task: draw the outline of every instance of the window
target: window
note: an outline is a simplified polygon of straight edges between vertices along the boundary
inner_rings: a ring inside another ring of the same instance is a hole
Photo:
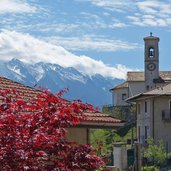
[[[155,48],[151,47],[149,49],[149,57],[152,58],[154,57],[154,49]]]
[[[171,100],[169,100],[169,116],[168,116],[170,120],[171,118]]]
[[[140,114],[140,104],[138,102],[137,107],[137,113]]]
[[[149,85],[147,85],[146,88],[147,91],[149,91]]]
[[[139,142],[140,142],[140,126],[138,126],[138,133],[137,131],[138,135],[137,137]]]
[[[147,139],[148,133],[147,134],[148,128],[148,126],[145,126],[145,133],[144,137],[145,139],[145,143],[147,143]]]
[[[145,113],[147,113],[147,101],[145,101]]]
[[[124,94],[122,94],[122,100],[124,100],[128,97],[127,96],[124,92]]]

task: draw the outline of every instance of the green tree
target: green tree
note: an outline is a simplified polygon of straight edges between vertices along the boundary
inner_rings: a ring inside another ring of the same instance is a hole
[[[153,138],[149,137],[151,138],[148,138],[147,142],[148,146],[145,150],[144,157],[150,158],[153,159],[155,167],[156,166],[161,166],[164,162],[166,159],[166,152],[164,148],[163,142],[161,141],[158,142],[158,145],[155,144]]]

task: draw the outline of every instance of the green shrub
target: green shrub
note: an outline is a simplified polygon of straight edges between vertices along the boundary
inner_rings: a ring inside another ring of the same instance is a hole
[[[159,169],[157,167],[153,166],[146,166],[141,170],[144,171],[159,171]]]
[[[145,150],[144,153],[144,157],[150,158],[153,159],[155,167],[156,166],[162,166],[162,165],[166,159],[166,154],[163,143],[164,142],[160,141],[159,140],[158,145],[155,144],[153,138],[149,137],[147,141],[148,146]]]

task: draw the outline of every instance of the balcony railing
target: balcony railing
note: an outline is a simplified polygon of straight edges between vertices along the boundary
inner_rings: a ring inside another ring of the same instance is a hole
[[[167,110],[162,110],[162,120],[167,121],[171,121],[171,110],[169,109]]]

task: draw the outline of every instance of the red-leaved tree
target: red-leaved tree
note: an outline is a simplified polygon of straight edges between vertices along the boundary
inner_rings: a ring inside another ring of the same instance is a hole
[[[15,90],[0,90],[0,95],[1,99],[0,106],[0,170],[3,171],[25,171],[23,170],[32,171],[74,171],[85,170],[90,171],[98,168],[104,165],[103,161],[98,157],[93,154],[94,151],[90,145],[79,145],[75,143],[67,141],[65,137],[66,128],[77,125],[83,117],[83,112],[88,109],[92,110],[91,105],[84,104],[79,101],[68,102],[59,97],[61,95],[54,95],[46,91],[39,93],[35,96],[27,98],[23,93],[19,93]]]

